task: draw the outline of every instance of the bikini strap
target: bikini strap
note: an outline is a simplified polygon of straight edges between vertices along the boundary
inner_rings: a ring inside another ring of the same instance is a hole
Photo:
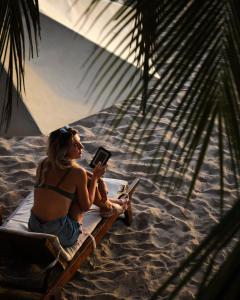
[[[43,166],[43,165],[46,160],[46,157],[40,164],[40,171],[37,185],[39,185],[41,181]]]
[[[55,186],[57,187],[61,186],[60,185],[64,180],[69,173],[70,173],[71,169],[70,167],[69,170],[68,168],[62,177],[61,177],[57,185]]]

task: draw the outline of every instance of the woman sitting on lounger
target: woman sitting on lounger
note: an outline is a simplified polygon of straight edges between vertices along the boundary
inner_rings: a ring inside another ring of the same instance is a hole
[[[84,212],[88,211],[93,203],[99,207],[102,214],[109,217],[116,210],[123,210],[123,205],[122,207],[113,200],[107,199],[107,189],[105,184],[101,177],[105,172],[106,167],[99,164],[94,168],[93,173],[88,172],[75,161],[82,156],[83,149],[78,132],[74,129],[69,127],[64,127],[55,131],[50,134],[48,144],[47,157],[41,161],[37,169],[34,196],[34,201],[28,225],[31,231],[48,233],[57,235],[63,248],[73,245],[81,232],[81,228]]]

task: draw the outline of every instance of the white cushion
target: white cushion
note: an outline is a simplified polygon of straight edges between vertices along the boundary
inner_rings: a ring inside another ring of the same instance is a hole
[[[41,233],[36,233],[28,231],[28,221],[30,216],[30,212],[33,204],[33,192],[31,192],[24,200],[18,208],[11,214],[0,228],[0,231],[6,231],[14,233],[19,235],[28,235],[34,237],[40,236],[48,238],[52,235]],[[88,212],[84,213],[83,227],[83,234],[80,235],[78,241],[71,247],[64,249],[60,244],[58,240],[55,236],[50,240],[54,241],[54,245],[55,250],[60,250],[61,254],[60,253],[61,257],[68,261],[72,259],[72,258],[76,252],[86,239],[93,231],[101,220],[102,219],[99,212],[99,208],[93,204],[91,208]],[[109,190],[109,197],[117,197],[124,192],[127,187],[127,181],[109,178],[104,178]]]

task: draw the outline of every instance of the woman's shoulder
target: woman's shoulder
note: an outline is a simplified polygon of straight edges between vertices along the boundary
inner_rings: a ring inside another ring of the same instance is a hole
[[[45,158],[42,158],[39,160],[38,167],[45,163],[47,161],[47,157],[43,157]]]
[[[75,166],[74,164],[71,168],[72,173],[80,175],[85,175],[86,173],[86,169],[83,167],[77,164]]]

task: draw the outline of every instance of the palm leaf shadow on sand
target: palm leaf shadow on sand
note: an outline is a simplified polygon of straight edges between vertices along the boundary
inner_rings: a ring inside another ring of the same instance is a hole
[[[121,26],[118,32],[134,20],[134,28],[131,33],[132,38],[129,47],[129,55],[136,54],[134,62],[142,71],[142,85],[136,84],[133,88],[128,98],[119,108],[114,125],[114,129],[118,127],[126,114],[135,106],[140,108],[132,119],[127,129],[122,135],[123,141],[127,136],[130,141],[129,148],[134,152],[144,151],[147,145],[162,119],[171,112],[170,121],[163,130],[149,166],[149,170],[155,168],[156,180],[168,192],[177,187],[180,188],[189,169],[193,165],[192,181],[185,199],[190,199],[213,136],[217,139],[219,171],[220,223],[213,228],[211,232],[201,244],[154,295],[151,299],[157,299],[162,294],[166,295],[166,290],[174,282],[173,292],[167,294],[167,299],[175,299],[182,287],[186,284],[200,271],[203,275],[196,294],[197,299],[220,299],[220,294],[227,299],[237,299],[239,295],[238,280],[234,280],[230,286],[228,276],[219,276],[220,272],[228,271],[232,279],[237,273],[237,268],[230,269],[239,248],[239,243],[232,240],[239,231],[239,223],[238,219],[239,207],[237,202],[227,213],[224,204],[225,148],[231,153],[231,166],[236,189],[239,193],[238,179],[239,175],[239,140],[240,136],[239,125],[239,80],[240,66],[239,62],[240,36],[240,26],[239,21],[240,7],[237,1],[171,1],[152,1],[151,6],[145,1],[132,1],[130,7],[124,7],[116,17],[118,21],[117,26]],[[216,272],[218,258],[226,248],[232,250],[221,265],[220,271]],[[101,77],[108,73],[114,64],[113,60],[95,80],[93,87],[101,84]],[[89,67],[100,57],[101,53],[95,53],[91,58]],[[175,284],[176,279],[184,272],[179,283]],[[154,73],[149,73],[150,68],[154,65]],[[142,95],[141,106],[137,103]],[[144,135],[148,130],[149,139]],[[219,284],[223,288],[216,291]],[[160,163],[157,159],[161,153]],[[141,113],[145,118],[141,119]]]
[[[176,124],[173,129],[168,143],[161,161],[166,162],[173,139],[177,139],[176,145],[183,144],[175,165],[182,165],[181,176],[185,173],[193,157],[197,153],[196,173],[193,179],[196,179],[205,155],[210,138],[214,134],[218,135],[220,169],[223,173],[224,154],[222,145],[229,147],[233,156],[233,168],[237,178],[239,167],[237,163],[239,156],[239,151],[236,142],[239,138],[239,130],[237,112],[239,108],[238,77],[238,44],[239,32],[233,26],[237,28],[238,22],[233,1],[228,2],[227,7],[220,1],[190,1],[171,1],[167,3],[163,1],[153,1],[154,5],[145,7],[145,1],[132,1],[132,6],[124,7],[113,17],[118,20],[115,27],[116,33],[113,39],[117,39],[118,33],[131,22],[137,20],[131,32],[120,40],[119,45],[131,35],[132,37],[128,44],[130,51],[128,58],[134,53],[136,53],[134,61],[142,71],[142,86],[138,80],[132,88],[128,98],[120,107],[114,123],[115,128],[120,124],[123,116],[134,106],[139,107],[122,138],[131,135],[131,145],[135,144],[132,150],[137,150],[140,145],[145,131],[150,128],[153,134],[155,128],[152,124],[152,119],[157,120],[153,123],[157,126],[169,111],[169,109],[174,107],[170,122],[162,134],[155,155],[157,155],[172,124]],[[92,88],[94,89],[102,83],[102,79],[115,64],[114,56],[104,61],[101,72],[94,78]],[[97,50],[90,58],[87,64],[90,69],[101,56],[101,51]],[[148,95],[142,98],[140,108],[138,97],[142,95]],[[122,64],[116,71],[115,76],[121,71]],[[154,65],[154,72],[150,74],[149,69]],[[156,20],[153,22],[143,22],[151,18]],[[147,37],[147,32],[151,32],[151,40]],[[177,145],[173,150],[171,158],[177,150]],[[161,169],[161,163],[156,171],[157,175]],[[194,180],[189,193],[194,189]],[[145,119],[141,118],[140,113],[145,114]],[[93,7],[99,1],[93,1]],[[221,30],[225,23],[225,31]],[[109,77],[107,85],[112,81]],[[124,85],[119,94],[125,89]],[[225,10],[229,12],[226,17]],[[223,180],[220,184],[223,188]],[[113,85],[112,90],[117,87]]]

